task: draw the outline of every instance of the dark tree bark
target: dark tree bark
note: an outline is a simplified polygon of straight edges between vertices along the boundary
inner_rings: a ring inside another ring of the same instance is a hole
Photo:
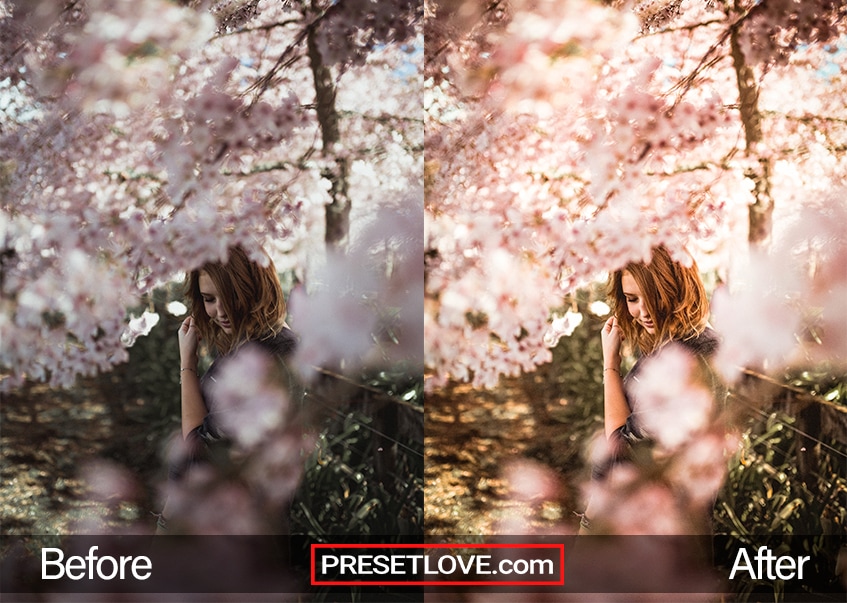
[[[745,134],[746,150],[748,157],[757,153],[756,147],[763,137],[761,122],[761,114],[758,107],[759,91],[754,70],[746,61],[738,39],[739,27],[733,27],[730,33],[731,54],[736,75],[739,92],[739,107]],[[748,241],[755,246],[763,246],[769,241],[772,228],[772,217],[774,205],[770,189],[770,159],[761,157],[756,167],[749,170],[746,175],[754,182],[754,200],[749,207],[749,228]]]
[[[317,28],[309,28],[307,39],[308,56],[316,90],[316,109],[322,136],[322,152],[325,158],[334,154],[334,146],[340,142],[339,117],[336,108],[336,88],[331,69],[324,63],[317,45]],[[335,157],[334,167],[326,169],[323,174],[331,183],[330,193],[332,200],[326,207],[325,222],[326,226],[325,241],[330,249],[340,249],[346,244],[349,232],[349,217],[351,205],[348,193],[348,183],[349,161],[346,157]]]

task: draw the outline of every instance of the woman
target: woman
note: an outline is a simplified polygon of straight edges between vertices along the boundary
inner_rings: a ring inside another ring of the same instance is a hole
[[[696,263],[692,260],[688,267],[675,262],[664,247],[656,247],[649,263],[631,263],[613,274],[610,280],[609,294],[612,302],[613,316],[607,320],[601,332],[604,365],[603,370],[604,392],[604,422],[606,435],[615,443],[643,439],[644,434],[633,412],[633,399],[628,393],[629,386],[636,377],[644,359],[653,356],[666,344],[675,341],[699,360],[706,360],[715,353],[718,343],[717,334],[708,326],[709,304]],[[624,379],[621,373],[621,350],[624,340],[641,356]]]
[[[648,360],[654,357],[667,345],[673,343],[689,353],[701,370],[695,371],[696,378],[703,381],[701,385],[717,396],[720,385],[707,363],[719,344],[718,336],[708,324],[709,304],[697,266],[693,259],[687,266],[673,260],[667,250],[662,246],[655,248],[648,263],[634,262],[613,273],[609,283],[609,294],[613,313],[601,330],[603,358],[604,408],[604,426],[609,445],[607,460],[594,468],[593,477],[602,480],[614,466],[628,457],[633,445],[651,438],[639,417],[639,402],[632,393],[640,372]],[[622,352],[625,343],[639,358],[624,377],[621,370]],[[588,520],[584,515],[580,524],[584,532],[588,527]],[[586,515],[591,516],[590,508]]]
[[[252,261],[241,246],[231,248],[226,262],[211,262],[190,273],[186,280],[186,294],[190,313],[178,330],[180,361],[181,413],[181,431],[185,442],[183,458],[170,467],[169,476],[177,481],[193,465],[204,460],[211,446],[228,440],[220,425],[220,404],[215,399],[213,385],[223,365],[247,345],[253,345],[268,355],[284,374],[285,385],[291,388],[294,384],[285,367],[285,361],[293,353],[296,343],[295,335],[285,322],[286,308],[281,286],[274,264],[267,255],[265,265]],[[201,340],[216,358],[202,376],[198,372],[199,351]],[[166,530],[167,503],[158,523],[159,531]]]
[[[182,432],[184,438],[218,439],[220,435],[215,419],[215,406],[209,388],[221,363],[246,343],[255,342],[276,358],[283,360],[293,352],[297,340],[285,321],[286,307],[281,286],[273,263],[268,257],[265,267],[252,261],[241,247],[233,247],[226,263],[209,263],[189,274],[186,285],[186,291],[189,303],[189,317],[184,320],[178,332],[179,341],[182,412]],[[218,356],[201,380],[198,375],[198,348],[201,340]]]

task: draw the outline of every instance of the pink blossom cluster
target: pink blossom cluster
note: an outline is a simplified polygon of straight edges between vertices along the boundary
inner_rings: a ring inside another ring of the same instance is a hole
[[[494,72],[498,76],[490,80],[490,93],[505,102],[522,110],[534,110],[545,114],[566,109],[592,95],[597,67],[622,49],[625,44],[637,31],[637,21],[633,15],[589,1],[559,2],[547,0],[540,2],[513,2],[514,15],[499,38],[490,59],[477,68],[479,73],[470,76],[478,81],[483,74],[487,81]]]
[[[667,451],[677,451],[682,445],[692,441],[707,427],[714,412],[714,393],[709,380],[698,380],[696,359],[679,345],[669,344],[656,355],[648,359],[640,371],[632,389],[632,395],[637,406],[638,419],[646,431]]]
[[[650,471],[642,471],[636,465],[626,464],[614,467],[604,480],[587,482],[584,486],[584,496],[591,510],[591,534],[645,535],[705,534],[709,532],[708,517],[716,495],[724,481],[728,454],[733,451],[734,440],[723,436],[719,429],[706,429],[683,447],[658,459],[657,465]]]
[[[126,347],[130,347],[134,344],[138,337],[148,335],[152,329],[159,321],[159,316],[156,312],[145,311],[138,317],[131,315],[127,329],[121,337],[121,341]]]
[[[364,366],[402,362],[411,367],[422,367],[422,352],[424,348],[424,332],[422,327],[423,273],[420,258],[422,247],[420,194],[412,191],[394,205],[381,208],[373,221],[360,232],[347,254],[334,257],[315,272],[310,288],[298,287],[291,295],[289,302],[292,318],[302,342],[296,361],[301,374],[311,375],[316,367],[343,367],[351,371]]]
[[[237,356],[225,364],[213,388],[212,395],[222,401],[220,412],[221,426],[235,441],[242,449],[250,450],[267,437],[270,432],[280,426],[285,416],[291,412],[289,399],[268,382],[271,365],[271,359],[257,349],[249,347],[239,351]]]
[[[842,34],[837,23],[838,19],[843,18],[843,5],[835,0],[817,0],[798,3],[787,0],[779,0],[761,5],[754,2],[745,3],[742,9],[748,17],[740,30],[741,46],[746,58],[757,63],[784,63],[790,60],[793,53],[801,47],[808,45],[826,45],[832,43]]]
[[[289,134],[295,127],[304,123],[303,116],[297,115],[300,104],[293,91],[282,86],[275,91],[281,102],[275,107],[266,101],[259,101],[253,105],[246,105],[243,98],[229,93],[226,87],[241,63],[234,57],[225,57],[215,68],[211,77],[204,78],[202,88],[185,102],[185,118],[191,123],[205,124],[210,130],[211,135],[205,139],[202,134],[187,133],[198,148],[205,148],[217,141],[230,142],[234,149],[255,148],[251,143],[265,143],[255,150],[261,150],[271,143]],[[258,135],[253,133],[265,129]]]
[[[196,534],[262,534],[286,529],[288,506],[303,474],[303,458],[311,444],[305,434],[293,397],[298,389],[289,370],[278,364],[260,347],[248,344],[224,362],[214,381],[211,393],[216,403],[214,416],[218,427],[232,440],[230,457],[239,479],[233,477],[233,472],[212,464],[203,464],[191,468],[185,479],[167,483],[162,494],[168,499],[168,507],[182,530]],[[187,452],[177,442],[171,452],[172,458],[178,459]]]
[[[72,102],[95,111],[106,110],[124,114],[132,108],[156,102],[163,90],[167,90],[171,70],[175,68],[178,60],[204,43],[213,32],[214,21],[211,15],[181,7],[165,0],[142,0],[130,3],[107,0],[95,0],[87,3],[88,19],[79,30],[68,30],[65,41],[69,48],[65,58],[47,71],[42,71],[43,83],[54,93],[62,93]]]
[[[327,170],[341,154],[352,159],[349,194],[354,209],[350,233],[357,233],[377,211],[420,185],[422,125],[406,92],[409,82],[391,72],[400,65],[416,67],[401,43],[399,26],[362,63],[342,76],[337,85],[343,142],[335,149],[321,149],[321,130],[314,112],[315,92],[304,36],[316,17],[303,3],[252,2],[256,11],[235,15],[245,4],[239,1],[217,2],[209,15],[204,2],[183,6],[165,1],[68,3],[66,7],[46,0],[1,8],[0,41],[4,46],[3,78],[9,80],[10,111],[2,113],[0,243],[3,265],[0,299],[2,387],[13,387],[27,377],[69,385],[75,375],[104,370],[126,358],[121,336],[128,342],[145,331],[128,324],[127,307],[133,307],[155,286],[170,281],[209,260],[223,259],[228,247],[240,243],[256,258],[261,244],[273,254],[277,267],[307,284],[325,260],[324,237],[325,205],[331,201]],[[348,25],[347,38],[385,17],[383,6],[369,6],[373,14]],[[262,80],[284,55],[292,62],[266,81]],[[379,99],[353,93],[362,86],[382,90]],[[78,264],[80,277],[69,285],[69,267]],[[344,341],[339,330],[330,345]]]
[[[23,280],[18,270],[4,270],[3,286],[16,293],[3,299],[4,311],[0,320],[0,337],[3,341],[0,364],[11,369],[11,374],[4,382],[4,388],[21,385],[24,373],[34,379],[49,380],[53,385],[70,386],[77,375],[91,375],[127,358],[119,337],[109,336],[124,331],[124,306],[120,295],[126,290],[119,276],[115,274],[107,263],[88,256],[77,248],[56,261],[40,261],[38,278]],[[91,291],[102,291],[102,295],[92,296]],[[13,307],[14,313],[7,312]]]
[[[339,3],[327,3],[324,15],[319,17],[320,23],[317,29],[317,47],[325,63],[331,65],[352,63],[360,65],[377,46],[397,41],[404,41],[414,36],[416,27],[422,14],[422,4],[414,0],[394,0],[376,3],[366,0],[350,0]]]
[[[747,249],[747,208],[754,200],[754,178],[761,178],[766,164],[777,225],[787,222],[795,209],[809,204],[821,211],[810,198],[825,195],[846,176],[839,152],[844,140],[844,81],[839,75],[823,76],[828,54],[820,45],[807,47],[773,76],[765,75],[760,88],[763,140],[748,148],[738,104],[738,81],[725,35],[738,15],[719,16],[721,4],[684,3],[670,24],[640,35],[621,14],[595,5],[583,7],[586,18],[566,18],[580,3],[519,3],[494,27],[455,39],[429,68],[424,110],[427,122],[426,306],[428,387],[438,387],[450,379],[469,380],[479,386],[548,361],[543,338],[552,343],[560,329],[550,327],[564,296],[631,261],[647,260],[651,247],[663,243],[679,261],[687,261],[686,248],[694,253],[702,269],[716,271],[724,281],[744,277],[738,266]],[[786,7],[798,24],[813,12],[835,24],[827,9],[792,7]],[[770,351],[784,348],[775,341],[802,322],[782,322]],[[763,354],[739,339],[734,357]],[[771,9],[756,4],[740,30]],[[783,313],[778,305],[757,320],[770,323]],[[800,97],[786,89],[795,85],[810,91]],[[756,293],[742,304],[753,309]]]
[[[642,447],[636,455],[638,463],[614,464],[603,479],[593,480],[584,485],[584,495],[591,513],[592,532],[620,534],[679,534],[708,532],[707,518],[716,495],[724,480],[728,455],[737,447],[737,440],[725,430],[722,409],[717,405],[719,392],[710,369],[682,346],[670,343],[657,354],[646,359],[633,380],[631,391],[634,418],[652,443],[649,452]],[[613,449],[614,444],[600,433],[590,450],[590,463],[596,467],[607,467],[611,456],[620,452]]]
[[[823,362],[835,369],[847,367],[847,338],[843,323],[847,286],[844,263],[847,253],[847,238],[841,225],[847,217],[847,210],[840,192],[835,192],[802,209],[776,238],[770,253],[752,253],[746,266],[740,267],[736,286],[720,290],[715,295],[713,315],[715,325],[724,337],[715,363],[726,379],[731,382],[739,379],[745,366],[768,372],[781,370],[789,366],[801,366]]]
[[[174,517],[184,518],[180,523],[181,530],[191,534],[216,535],[250,535],[271,533],[273,527],[263,515],[263,509],[256,504],[256,496],[251,492],[246,484],[223,480],[211,466],[205,466],[191,472],[184,483],[170,483],[166,485],[162,496],[167,500]]]
[[[281,506],[289,501],[301,478],[304,437],[291,400],[290,384],[284,382],[292,376],[276,374],[270,358],[259,349],[249,347],[240,351],[237,356],[225,365],[213,390],[213,395],[221,404],[220,415],[221,427],[234,441],[239,453],[250,455],[244,473],[254,487],[262,492],[262,498],[274,505]]]

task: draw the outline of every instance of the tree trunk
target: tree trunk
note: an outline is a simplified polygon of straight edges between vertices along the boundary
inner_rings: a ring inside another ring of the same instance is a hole
[[[307,35],[308,56],[314,80],[316,95],[316,109],[322,136],[322,152],[324,157],[328,157],[336,153],[335,146],[340,141],[339,120],[336,108],[336,89],[331,70],[324,62],[317,45],[317,28],[310,28]],[[325,242],[330,249],[340,249],[346,244],[349,233],[350,200],[348,194],[349,159],[336,156],[334,166],[325,170],[323,174],[331,183],[330,193],[332,200],[326,207],[325,222]]]
[[[756,146],[762,141],[761,115],[758,106],[759,91],[754,71],[746,62],[738,40],[739,30],[734,26],[730,34],[731,52],[739,90],[739,107],[745,134],[747,157],[758,153]],[[760,157],[757,166],[749,169],[745,175],[754,182],[754,200],[749,207],[749,225],[748,242],[754,246],[764,246],[770,238],[772,228],[773,200],[771,195],[769,178],[771,169],[770,158]]]

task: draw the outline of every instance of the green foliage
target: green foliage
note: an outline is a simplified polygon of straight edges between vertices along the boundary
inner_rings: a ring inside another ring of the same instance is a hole
[[[552,400],[546,409],[550,423],[562,426],[553,434],[552,453],[548,458],[538,458],[568,476],[563,481],[571,490],[565,494],[565,501],[571,501],[572,511],[578,513],[584,512],[577,486],[588,477],[589,470],[586,464],[586,446],[603,426],[603,393],[602,372],[603,360],[600,336],[600,331],[608,316],[596,316],[588,311],[588,304],[595,300],[605,298],[602,290],[598,287],[593,290],[583,290],[577,293],[573,301],[583,316],[583,320],[570,336],[562,337],[554,349],[552,362],[539,368],[535,376],[535,380],[554,390],[553,394],[540,394],[537,398]]]
[[[166,310],[166,304],[173,300],[182,298],[180,284],[173,283],[166,287],[157,289],[150,295],[149,306],[136,308],[132,313],[139,314],[146,309],[151,309],[160,315],[160,322],[145,336],[139,337],[129,351],[129,362],[113,370],[116,381],[115,385],[121,388],[120,398],[129,412],[130,420],[143,425],[139,437],[143,439],[148,453],[141,460],[155,467],[161,463],[159,444],[167,439],[170,434],[179,428],[180,406],[179,370],[180,364],[177,331],[184,317],[175,317]]]
[[[768,413],[754,412],[747,420],[739,449],[730,461],[727,478],[715,505],[714,522],[716,533],[724,535],[725,550],[716,552],[726,562],[741,546],[754,547],[767,546],[778,555],[787,554],[801,545],[803,554],[809,554],[814,566],[807,569],[812,576],[831,576],[841,540],[847,532],[847,478],[844,471],[846,452],[838,438],[825,435],[826,429],[810,434],[797,427],[799,413],[774,410]],[[844,380],[835,378],[830,372],[816,374],[807,371],[785,379],[791,387],[802,389],[835,404],[845,405]],[[735,580],[739,600],[746,601],[765,593],[769,600],[782,601],[787,586],[798,586],[805,592],[830,592],[834,584],[787,583],[755,580],[743,577]],[[800,457],[814,451],[812,467]]]
[[[328,408],[331,414],[317,438],[316,450],[307,458],[305,475],[291,509],[291,534],[306,536],[306,542],[340,542],[347,536],[354,537],[356,542],[398,542],[419,541],[423,534],[423,440],[422,436],[423,374],[407,372],[403,366],[363,376],[346,401],[346,409]],[[355,588],[343,594],[352,601],[363,599],[364,591]],[[311,393],[313,405],[322,403]],[[317,598],[329,596],[328,592],[320,591]]]
[[[325,542],[338,535],[362,535],[385,536],[389,542],[399,537],[422,534],[423,518],[423,442],[412,434],[405,437],[396,428],[389,433],[385,424],[378,424],[376,414],[365,405],[334,413],[317,438],[316,449],[307,461],[305,477],[292,510],[292,532],[304,534],[320,542]],[[423,376],[385,371],[362,379],[371,391],[382,392],[390,397],[384,404],[407,405],[408,413],[422,413]]]

